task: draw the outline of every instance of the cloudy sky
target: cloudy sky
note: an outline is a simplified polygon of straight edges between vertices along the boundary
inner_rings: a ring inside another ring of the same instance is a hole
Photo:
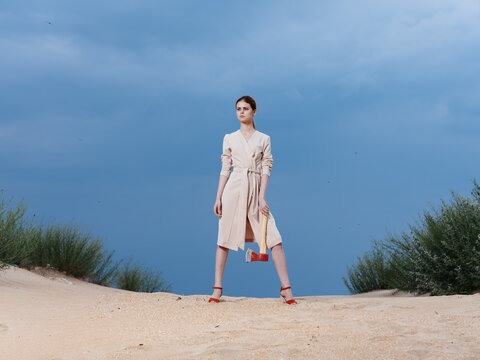
[[[371,248],[371,241],[406,229],[423,210],[450,196],[451,189],[468,196],[475,176],[479,180],[480,126],[480,3],[476,1],[260,1],[234,2],[216,1],[133,1],[0,1],[0,185],[6,197],[24,198],[30,212],[46,222],[75,222],[102,238],[118,259],[132,257],[161,271],[178,294],[210,294],[213,283],[218,220],[213,211],[221,164],[220,159],[223,135],[240,128],[234,112],[235,99],[249,93],[257,102],[256,129],[271,136],[274,163],[266,197],[283,239],[294,295],[349,294],[341,279],[355,259]],[[230,252],[224,279],[224,295],[278,297],[279,281],[273,264],[244,264],[244,251]]]

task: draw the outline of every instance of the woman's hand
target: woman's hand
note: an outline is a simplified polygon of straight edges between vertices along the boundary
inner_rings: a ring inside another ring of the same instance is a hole
[[[269,208],[267,203],[265,199],[266,198],[259,198],[259,208],[262,213],[268,216],[269,212]]]
[[[215,215],[221,218],[222,216],[222,203],[220,199],[217,199],[214,206],[214,211]]]

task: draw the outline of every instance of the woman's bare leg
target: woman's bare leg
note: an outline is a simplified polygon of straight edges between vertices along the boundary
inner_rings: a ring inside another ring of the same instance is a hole
[[[277,271],[282,287],[286,287],[290,286],[289,278],[288,276],[286,260],[283,248],[281,243],[276,245],[271,248],[271,255]],[[287,301],[293,298],[293,293],[292,295],[291,289],[282,290],[281,294],[285,296]]]
[[[229,251],[229,249],[218,245],[216,253],[215,276],[215,286],[218,287],[222,287],[222,283],[225,266]],[[222,295],[220,294],[222,293],[220,289],[214,289],[212,296],[213,297],[218,298]]]

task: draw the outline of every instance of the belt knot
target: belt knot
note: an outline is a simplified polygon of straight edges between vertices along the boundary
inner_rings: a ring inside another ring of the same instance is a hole
[[[233,171],[244,171],[248,173],[249,172],[258,173],[256,174],[261,174],[261,171],[254,169],[250,168],[246,168],[234,167]]]

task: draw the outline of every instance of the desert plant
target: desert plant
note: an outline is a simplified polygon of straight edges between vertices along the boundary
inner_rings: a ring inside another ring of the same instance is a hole
[[[440,210],[433,212],[425,212],[423,228],[415,230],[413,237],[414,245],[417,249],[416,269],[415,274],[418,290],[423,291],[430,291],[433,295],[463,293],[469,293],[480,288],[480,209],[479,204],[474,202],[470,199],[453,193],[453,200],[449,205],[442,201]]]
[[[3,195],[3,190],[0,190],[0,270],[6,268],[10,264],[21,264],[28,257],[32,250],[25,236],[25,230],[31,226],[28,222],[26,215],[27,208],[22,199],[16,206],[12,206],[12,198],[6,201]]]
[[[171,292],[171,287],[161,276],[161,272],[156,272],[150,269],[146,269],[143,265],[136,263],[132,265],[132,259],[130,259],[118,270],[116,281],[116,287],[121,289],[139,292]]]
[[[358,293],[381,289],[389,289],[388,279],[391,277],[391,271],[386,253],[375,241],[373,249],[364,254],[362,257],[357,257],[357,262],[352,266],[347,268],[347,274],[348,278],[342,277],[344,283],[351,293]]]
[[[441,201],[439,208],[424,211],[414,225],[409,225],[410,229],[409,233],[403,232],[398,236],[389,235],[383,243],[377,243],[373,252],[367,255],[351,268],[347,268],[350,285],[344,277],[344,283],[351,292],[362,292],[380,288],[384,286],[434,295],[444,295],[460,293],[469,294],[480,289],[480,187],[474,179],[474,187],[471,193],[472,197],[466,197],[452,192],[452,197],[450,202]],[[386,264],[387,276],[383,276],[382,264]]]
[[[78,225],[72,224],[63,224],[59,223],[42,226],[32,231],[32,240],[35,244],[34,249],[30,257],[30,262],[37,266],[49,266],[65,272],[70,275],[103,285],[108,285],[112,282],[116,272],[117,264],[113,264],[112,260],[113,252],[107,252],[104,248],[102,241],[88,232],[81,230]]]
[[[100,285],[109,286],[115,283],[122,289],[145,292],[164,291],[171,291],[171,286],[161,277],[161,273],[149,270],[138,264],[132,264],[131,260],[118,271],[122,260],[115,262],[113,260],[114,251],[106,251],[101,239],[82,229],[76,224],[66,224],[62,223],[43,225],[27,219],[26,214],[27,208],[23,200],[16,206],[11,205],[12,199],[6,201],[3,196],[3,190],[0,190],[0,270],[7,268],[9,264],[15,264],[19,266],[28,268],[36,266],[53,268],[71,275]]]

